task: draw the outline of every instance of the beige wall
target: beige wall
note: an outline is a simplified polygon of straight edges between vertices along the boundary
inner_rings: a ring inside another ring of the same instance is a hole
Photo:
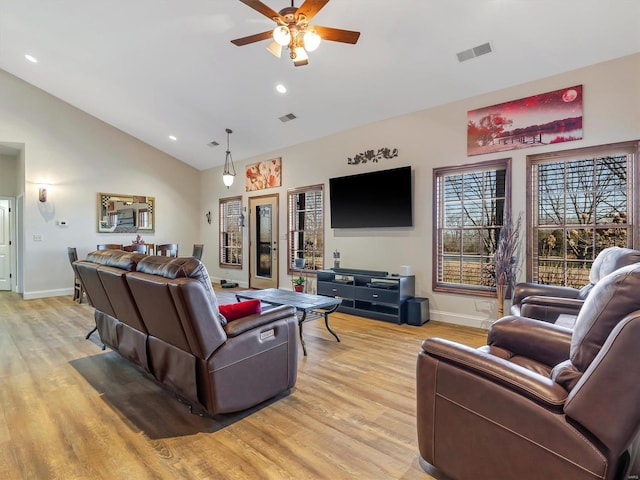
[[[329,225],[328,179],[332,177],[410,165],[414,172],[414,227],[402,229],[326,229],[326,255],[337,249],[342,253],[341,266],[397,272],[400,265],[411,265],[416,276],[417,295],[430,297],[431,319],[478,326],[484,326],[498,314],[495,300],[479,297],[433,293],[432,288],[432,176],[434,167],[471,163],[498,158],[512,157],[514,190],[513,207],[515,215],[525,209],[525,175],[526,155],[551,151],[640,139],[640,90],[636,84],[640,75],[640,54],[627,57],[507,89],[376,123],[311,142],[237,162],[236,168],[242,173],[245,164],[282,156],[283,184],[282,188],[251,192],[251,195],[279,192],[281,234],[286,232],[286,188],[325,183],[326,225]],[[584,140],[471,157],[466,156],[466,111],[571,86],[583,84]],[[221,168],[207,170],[202,176],[202,200],[205,211],[217,212],[216,186],[221,185]],[[363,165],[347,165],[347,158],[363,151],[382,147],[399,148],[399,157]],[[248,275],[248,262],[242,271],[222,270],[217,267],[217,249],[209,248],[208,266],[212,277],[230,279],[246,285]],[[245,206],[248,198],[240,173],[239,180],[230,189],[222,191],[222,196],[242,195]],[[211,226],[206,225],[203,234],[207,245],[218,245],[217,226],[214,221]],[[281,236],[280,271],[286,273],[286,237]],[[290,288],[289,278],[283,273],[279,281],[283,288]],[[330,266],[332,261],[329,255],[326,265]]]
[[[144,237],[154,243],[178,241],[188,252],[193,242],[205,243],[204,261],[214,279],[226,278],[247,285],[247,262],[243,270],[221,270],[218,265],[218,198],[242,194],[246,205],[248,196],[242,182],[243,165],[280,156],[283,160],[283,187],[251,194],[280,193],[281,244],[286,249],[286,188],[322,183],[328,188],[328,178],[411,164],[414,171],[414,227],[406,229],[334,230],[327,228],[326,252],[341,251],[343,266],[397,272],[400,265],[412,265],[416,277],[417,295],[430,297],[432,319],[472,325],[484,325],[496,315],[496,302],[479,297],[437,294],[431,290],[432,169],[437,166],[455,165],[510,156],[513,160],[514,212],[525,210],[525,160],[527,154],[640,139],[640,91],[636,86],[640,73],[640,54],[602,64],[358,128],[315,141],[235,162],[239,173],[236,183],[228,190],[221,183],[222,167],[200,172],[0,70],[0,141],[25,145],[17,161],[15,196],[24,194],[23,265],[25,298],[71,293],[72,275],[65,252],[67,246],[76,246],[81,257],[101,242],[130,243],[132,235],[96,234],[96,197],[98,192],[126,193],[156,196],[157,206],[156,233]],[[468,110],[574,85],[584,85],[584,140],[558,145],[471,157],[466,157],[466,115]],[[398,148],[399,156],[376,164],[347,165],[347,158],[365,150],[383,147]],[[42,204],[37,201],[38,182],[49,182],[49,202]],[[279,282],[283,288],[290,288],[289,278],[283,272]],[[213,222],[207,225],[204,213],[211,210]],[[282,254],[280,270],[286,273],[286,258]],[[70,226],[61,229],[55,223],[64,219]],[[42,242],[34,242],[33,235],[42,235]]]
[[[16,156],[0,155],[0,196],[10,196],[12,197],[16,195],[17,182],[16,182],[18,166],[18,160]]]
[[[156,196],[155,234],[144,234],[145,241],[155,243],[176,242],[190,254],[193,242],[200,242],[199,183],[197,170],[149,146],[5,72],[0,70],[0,141],[25,144],[16,169],[18,188],[15,195],[24,194],[23,263],[18,268],[23,270],[23,293],[25,299],[71,293],[72,275],[66,252],[68,246],[76,247],[81,258],[99,243],[118,243],[129,244],[135,234],[97,234],[97,193],[102,192]],[[38,186],[41,182],[48,184],[48,202],[38,202]],[[67,228],[56,225],[61,220],[67,221]],[[40,235],[43,241],[35,241],[34,236]]]

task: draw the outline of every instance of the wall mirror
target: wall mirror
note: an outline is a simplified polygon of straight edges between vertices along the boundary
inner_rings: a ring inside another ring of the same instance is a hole
[[[149,233],[154,232],[155,197],[103,193],[98,193],[98,220],[97,231],[100,233],[140,233],[145,232]]]

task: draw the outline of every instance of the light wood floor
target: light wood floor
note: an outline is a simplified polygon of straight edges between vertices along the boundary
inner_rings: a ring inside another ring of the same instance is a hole
[[[421,327],[391,324],[338,313],[331,315],[330,324],[343,341],[337,343],[318,319],[304,325],[308,357],[299,349],[298,381],[291,393],[251,411],[212,419],[190,414],[185,406],[113,351],[103,351],[97,333],[88,340],[84,337],[93,324],[93,309],[86,304],[78,305],[67,296],[25,301],[12,292],[0,292],[0,479],[254,479],[293,480],[310,479],[432,479],[419,467],[415,421],[415,365],[422,338],[440,336],[474,346],[484,344],[485,331],[430,322]],[[219,292],[223,304],[231,293]]]

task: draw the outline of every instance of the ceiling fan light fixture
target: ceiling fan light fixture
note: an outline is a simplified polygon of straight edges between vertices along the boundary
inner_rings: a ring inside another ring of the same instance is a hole
[[[269,52],[278,58],[282,57],[281,56],[282,50],[282,46],[275,41],[272,41],[266,48]]]
[[[307,30],[304,34],[303,40],[304,44],[304,47],[307,52],[311,52],[316,50],[320,44],[322,38],[315,31],[311,29],[312,30]]]
[[[282,46],[288,46],[291,41],[291,34],[288,27],[282,25],[277,27],[273,31],[273,38],[275,42]]]

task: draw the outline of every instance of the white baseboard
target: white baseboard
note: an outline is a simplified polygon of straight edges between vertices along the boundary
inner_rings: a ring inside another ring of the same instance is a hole
[[[23,292],[23,299],[27,300],[59,296],[73,296],[73,288],[66,288],[64,289],[59,289],[38,291],[28,292]]]
[[[430,309],[430,319],[436,321],[484,329],[488,329],[488,328],[494,320],[486,318],[475,316],[449,312],[446,312]]]

